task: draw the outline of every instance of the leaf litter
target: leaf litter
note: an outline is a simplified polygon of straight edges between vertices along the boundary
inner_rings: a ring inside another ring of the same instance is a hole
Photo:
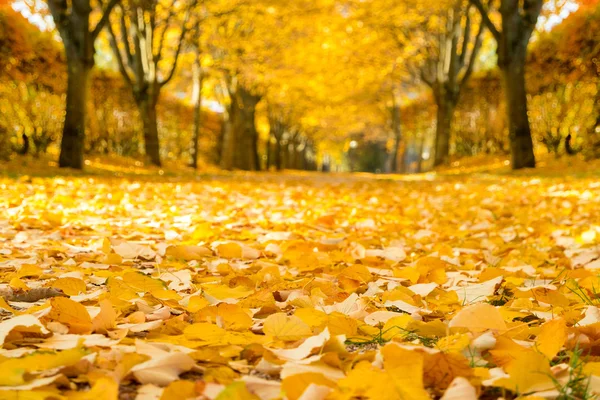
[[[416,181],[379,180],[356,177],[237,175],[196,180],[89,178],[27,178],[1,180],[0,210],[0,398],[5,399],[316,399],[425,399],[528,398],[590,399],[600,393],[600,182],[591,179],[473,176]]]

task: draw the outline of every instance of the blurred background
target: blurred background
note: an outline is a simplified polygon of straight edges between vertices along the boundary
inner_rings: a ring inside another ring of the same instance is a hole
[[[381,173],[419,173],[469,160],[496,160],[515,169],[534,167],[539,160],[551,159],[588,161],[600,157],[600,2],[594,0],[164,0],[3,0],[0,6],[0,161],[39,160],[47,165],[82,169],[93,158],[160,166],[165,164],[207,170],[282,170],[359,171]]]

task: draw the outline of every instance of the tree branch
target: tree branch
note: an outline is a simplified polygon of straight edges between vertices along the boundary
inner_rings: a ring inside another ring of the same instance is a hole
[[[463,36],[463,41],[460,55],[458,63],[459,63],[459,69],[462,69],[464,67],[468,50],[468,46],[471,41],[471,17],[470,15],[471,7],[470,3],[466,10],[466,14],[465,25]]]
[[[539,16],[543,5],[543,0],[524,0],[523,9],[524,14],[523,14],[522,18],[525,30],[525,34],[529,37],[535,28]]]
[[[486,26],[490,31],[498,43],[501,38],[501,33],[496,27],[489,17],[489,10],[486,9],[480,0],[469,0],[471,4],[473,4],[479,11],[482,18],[482,23],[486,25]]]
[[[420,72],[420,76],[421,80],[427,84],[430,88],[433,88],[434,84],[434,80],[429,78],[424,70],[421,70]]]
[[[158,82],[161,87],[167,84],[173,77],[176,70],[180,54],[183,46],[184,40],[186,34],[188,29],[186,25],[190,17],[192,5],[194,4],[191,2],[184,18],[183,24],[180,35],[178,40],[178,44],[174,55],[174,59],[172,67],[170,71],[165,79]]]
[[[171,10],[167,16],[164,21],[164,28],[159,38],[159,42],[158,47],[156,52],[153,56],[154,62],[158,64],[158,63],[162,57],[162,53],[166,36],[169,26],[171,18],[176,14],[175,9],[175,2],[178,0],[173,0],[170,8]]]
[[[475,42],[472,50],[467,68],[463,76],[459,85],[459,94],[466,84],[466,83],[472,74],[477,58],[483,42],[483,34],[485,30],[485,26],[482,22],[479,27],[479,29],[475,38]]]
[[[92,40],[95,41],[98,36],[103,28],[109,21],[109,17],[113,9],[117,4],[121,0],[109,0],[107,6],[105,7],[101,18],[92,32]]]
[[[67,12],[67,0],[48,0],[48,6],[50,10],[55,24],[61,35],[64,41],[66,36],[69,36],[70,27],[70,23],[69,16]]]
[[[133,82],[128,73],[119,48],[115,34],[110,23],[109,22],[106,26],[109,33],[110,40],[109,40],[115,57],[117,61],[119,69],[124,79],[129,86],[133,88]]]
[[[133,55],[131,49],[127,32],[127,23],[125,14],[125,10],[121,6],[120,26],[120,30],[121,40],[123,44],[124,49],[127,62],[130,66],[133,65]]]

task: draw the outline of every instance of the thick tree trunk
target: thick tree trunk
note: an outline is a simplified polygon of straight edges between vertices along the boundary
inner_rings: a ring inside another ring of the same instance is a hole
[[[65,116],[59,161],[59,166],[79,169],[83,169],[83,156],[85,136],[86,108],[89,76],[93,65],[89,65],[79,60],[70,58],[68,61],[67,71],[68,75],[67,80],[66,112]]]
[[[201,62],[201,55],[198,47],[197,47],[192,71],[193,75],[193,89],[192,98],[194,109],[194,120],[193,135],[191,153],[191,166],[193,169],[197,169],[198,163],[199,143],[202,120],[201,121],[202,114],[201,110],[202,104],[202,98],[203,76]]]
[[[527,97],[525,83],[525,57],[521,58],[513,58],[511,63],[504,65],[502,69],[507,107],[507,113],[509,124],[509,134],[511,153],[511,161],[512,169],[530,168],[534,168],[536,163],[533,148],[533,142],[528,117]]]
[[[600,158],[600,82],[598,82],[594,105],[593,114],[596,118],[594,123],[589,127],[588,136],[588,148],[584,149],[584,153],[587,159],[591,159]]]
[[[230,106],[227,111],[224,117],[222,128],[221,142],[220,155],[220,160],[219,164],[221,168],[228,170],[233,169],[234,149],[233,126],[232,115],[234,106]],[[233,98],[232,100],[232,105],[233,105]]]
[[[279,131],[275,136],[275,140],[274,159],[274,164],[277,171],[280,171],[282,168],[282,147],[281,143],[282,139],[282,135]]]
[[[290,140],[288,144],[289,160],[289,169],[296,169],[296,152],[297,144],[296,142],[297,138],[297,134],[293,133],[292,133],[290,137]]]
[[[418,144],[418,152],[417,167],[417,171],[415,172],[419,173],[423,172],[423,154],[425,139],[425,135],[421,133]]]
[[[272,140],[273,136],[270,132],[266,145],[266,170],[269,171],[273,163],[273,147]]]
[[[240,87],[232,98],[231,111],[230,117],[232,121],[231,131],[228,138],[228,143],[226,146],[231,153],[226,155],[232,168],[251,171],[260,169],[258,150],[258,134],[255,123],[255,110],[260,97],[254,95],[245,89]]]
[[[401,125],[401,109],[399,104],[394,104],[392,108],[392,129],[394,137],[394,144],[391,156],[391,164],[390,168],[392,173],[398,172],[398,161],[399,149],[401,142],[402,138]]]
[[[397,173],[405,173],[406,171],[406,159],[407,147],[406,140],[401,140],[398,146],[399,158],[397,166]]]
[[[161,166],[160,153],[160,146],[159,142],[157,118],[156,104],[158,99],[148,95],[147,95],[140,98],[138,102],[138,106],[143,126],[144,140],[144,144],[146,156],[153,165],[157,166]]]
[[[299,169],[306,171],[308,169],[307,166],[307,150],[308,144],[306,140],[307,139],[304,139],[302,148],[300,154],[300,162]]]
[[[449,158],[451,128],[455,106],[455,104],[453,100],[442,94],[437,102],[437,118],[435,142],[435,153],[434,166],[438,166],[447,163]]]

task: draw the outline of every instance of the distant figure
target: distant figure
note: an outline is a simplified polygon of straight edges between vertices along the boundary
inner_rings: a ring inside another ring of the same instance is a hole
[[[565,139],[565,150],[568,155],[574,155],[576,152],[573,148],[571,144],[572,135],[569,133]]]
[[[30,143],[29,145],[29,140],[28,136],[24,133],[22,135],[23,144],[22,148],[18,150],[18,154],[23,155],[24,155],[28,154]]]

